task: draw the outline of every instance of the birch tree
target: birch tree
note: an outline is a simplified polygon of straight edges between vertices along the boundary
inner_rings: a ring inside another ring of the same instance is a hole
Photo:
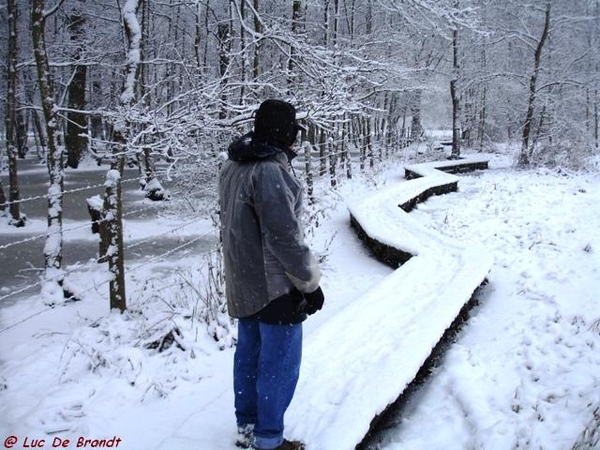
[[[461,130],[460,121],[460,93],[458,92],[459,72],[460,69],[458,59],[458,29],[455,27],[452,31],[452,62],[452,72],[450,84],[450,91],[452,103],[452,142],[451,159],[457,159],[460,157]]]
[[[45,271],[45,282],[42,290],[51,304],[64,300],[64,293],[62,288],[65,273],[62,269],[63,235],[62,217],[63,203],[63,188],[64,180],[63,149],[58,142],[58,108],[56,104],[53,83],[45,41],[45,27],[47,18],[59,9],[62,0],[55,4],[53,8],[45,10],[45,0],[32,0],[31,21],[31,27],[34,56],[37,70],[37,80],[46,127],[46,136],[48,149],[47,164],[49,174],[47,227],[46,242],[44,249]]]

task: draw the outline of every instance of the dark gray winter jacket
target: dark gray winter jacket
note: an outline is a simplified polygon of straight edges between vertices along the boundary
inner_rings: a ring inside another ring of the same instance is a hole
[[[228,150],[229,160],[224,163],[219,176],[219,196],[227,295],[229,315],[236,318],[248,317],[260,311],[271,301],[288,293],[295,287],[302,292],[312,292],[319,286],[320,274],[317,262],[305,242],[300,219],[302,204],[302,191],[300,183],[289,172],[288,156],[285,149],[255,141],[250,133],[231,144]]]

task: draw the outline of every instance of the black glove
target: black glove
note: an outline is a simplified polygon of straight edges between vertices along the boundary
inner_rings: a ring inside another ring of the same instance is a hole
[[[311,315],[315,313],[323,307],[324,301],[324,295],[320,286],[316,290],[310,293],[305,293],[303,294],[306,304],[304,307],[304,312],[309,315]]]

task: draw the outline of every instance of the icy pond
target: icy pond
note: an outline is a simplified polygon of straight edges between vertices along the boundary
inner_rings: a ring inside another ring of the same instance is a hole
[[[14,302],[19,298],[30,296],[38,286],[24,290],[38,281],[44,266],[43,249],[45,243],[48,175],[46,166],[32,159],[19,160],[19,183],[21,203],[21,213],[27,215],[27,225],[22,228],[10,227],[3,222],[0,227],[0,305]],[[171,251],[170,257],[189,252],[202,252],[212,247],[215,241],[212,235],[199,237],[192,229],[172,229],[167,218],[161,216],[160,211],[165,208],[159,203],[145,199],[138,182],[138,168],[125,169],[123,188],[125,223],[125,252],[127,261],[142,260]],[[109,165],[65,170],[63,214],[64,243],[63,266],[79,263],[85,263],[96,258],[98,251],[98,236],[92,233],[86,199],[95,195],[102,195],[104,191],[103,185]],[[155,217],[156,221],[155,237],[148,233],[147,227],[136,227],[139,222],[147,223]],[[2,172],[1,177],[7,198],[9,186],[7,172]],[[167,190],[170,185],[163,182]]]

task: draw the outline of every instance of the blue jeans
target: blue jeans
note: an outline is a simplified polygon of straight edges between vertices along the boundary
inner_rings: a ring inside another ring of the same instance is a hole
[[[238,340],[234,358],[234,383],[235,413],[238,426],[254,424],[254,445],[261,449],[273,449],[283,442],[284,415],[292,399],[298,381],[302,348],[302,324],[284,325],[276,325],[260,322],[256,319],[247,318],[238,320]]]

